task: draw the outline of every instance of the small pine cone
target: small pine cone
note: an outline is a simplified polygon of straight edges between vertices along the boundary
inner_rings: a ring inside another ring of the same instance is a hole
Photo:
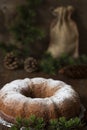
[[[72,66],[67,66],[61,69],[60,69],[58,73],[61,74],[68,76],[66,77],[75,78],[79,78],[77,79],[82,78],[87,78],[87,65],[70,65]]]
[[[4,67],[10,70],[13,70],[18,68],[20,63],[20,62],[16,55],[12,52],[11,52],[7,54],[4,59]]]
[[[27,57],[29,58],[25,59],[24,64],[24,68],[26,71],[27,72],[31,73],[37,71],[38,69],[38,62],[35,58],[31,57]]]

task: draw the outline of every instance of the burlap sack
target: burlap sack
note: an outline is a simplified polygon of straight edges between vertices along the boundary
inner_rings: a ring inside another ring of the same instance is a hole
[[[65,7],[60,7],[56,8],[53,12],[55,16],[56,14],[56,19],[52,22],[50,30],[50,42],[47,52],[50,52],[52,56],[56,58],[61,56],[62,54],[66,54],[70,55],[74,57],[78,57],[79,53],[78,55],[78,49],[79,35],[77,27],[75,22],[71,19],[71,15],[74,9],[72,6],[69,6]]]

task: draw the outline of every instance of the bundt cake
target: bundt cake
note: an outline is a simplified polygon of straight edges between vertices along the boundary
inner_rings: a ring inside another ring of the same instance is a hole
[[[35,115],[37,117],[43,117],[46,121],[50,119],[58,118],[64,116],[67,118],[72,118],[70,117],[78,116],[80,112],[80,100],[78,94],[73,90],[71,86],[68,85],[61,81],[51,79],[39,78],[34,78],[28,79],[30,78],[26,78],[24,79],[16,80],[9,83],[4,86],[0,91],[0,114],[1,118],[5,119],[6,121],[14,123],[17,116],[18,117],[27,118],[31,116],[31,115]]]

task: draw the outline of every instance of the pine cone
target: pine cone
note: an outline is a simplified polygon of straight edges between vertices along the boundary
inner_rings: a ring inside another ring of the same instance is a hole
[[[5,68],[10,69],[8,70],[12,70],[16,69],[20,66],[20,62],[16,55],[12,52],[11,52],[7,54],[4,59],[4,64]]]
[[[25,59],[24,64],[24,68],[26,71],[27,72],[31,73],[37,71],[38,69],[38,62],[35,58],[31,57],[27,57],[29,58]]]
[[[61,69],[60,69],[58,73],[61,74],[68,76],[66,77],[77,78],[87,78],[87,65],[70,65],[72,66],[67,66]]]

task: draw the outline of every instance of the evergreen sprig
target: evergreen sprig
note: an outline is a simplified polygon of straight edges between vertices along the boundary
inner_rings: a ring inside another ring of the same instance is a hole
[[[77,129],[81,127],[82,127],[82,125],[81,121],[78,117],[74,118],[69,119],[71,120],[66,120],[66,119],[65,117],[61,117],[58,119],[54,119],[48,120],[50,121],[46,123],[43,118],[39,118],[39,117],[37,118],[33,115],[28,119],[17,118],[16,123],[16,124],[11,127],[11,130],[21,130],[19,129],[24,130],[32,130],[30,129],[35,130],[73,130],[74,128],[78,128]]]
[[[19,52],[20,54],[20,52],[17,46],[14,45],[9,43],[10,44],[6,44],[2,42],[0,44],[0,48],[5,56],[6,54],[6,53],[10,52],[14,52],[17,56]]]
[[[42,71],[49,74],[55,74],[56,68],[56,62],[57,64],[56,60],[57,59],[55,59],[49,54],[45,54],[42,58],[40,62],[40,67],[41,71]]]
[[[87,56],[86,55],[82,55],[78,58],[76,59],[72,57],[65,54],[61,55],[62,56],[56,59],[54,58],[49,54],[44,54],[44,55],[41,60],[40,62],[40,66],[41,70],[42,71],[48,74],[56,74],[56,71],[62,68],[63,67],[67,66],[68,65],[76,65],[87,64]]]
[[[38,41],[36,40],[41,40],[45,35],[44,31],[40,28],[38,27],[38,23],[37,19],[38,11],[39,6],[42,4],[43,0],[33,0],[35,1],[30,0],[26,0],[27,4],[19,6],[18,8],[17,6],[17,16],[12,24],[11,28],[11,32],[12,31],[14,35],[16,40],[22,42],[22,44],[26,44],[24,45],[28,44],[28,45],[32,43]]]

